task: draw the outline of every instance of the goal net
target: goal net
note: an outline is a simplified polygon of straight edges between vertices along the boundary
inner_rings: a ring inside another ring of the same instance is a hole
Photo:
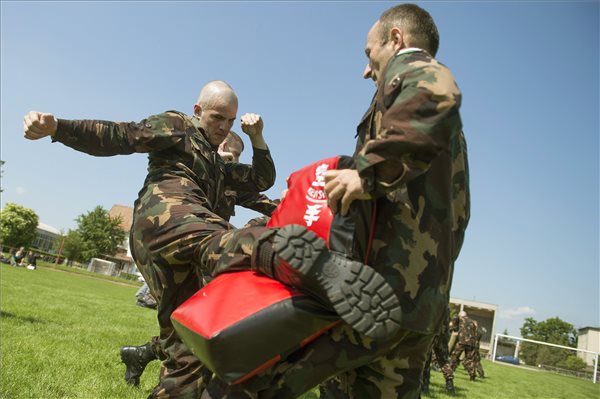
[[[87,271],[108,275],[113,275],[114,273],[116,264],[113,262],[101,259],[96,258],[92,258],[88,265]]]
[[[595,383],[597,382],[598,366],[598,352],[593,352],[581,349],[502,334],[496,334],[493,345],[492,354],[492,361],[499,362],[498,361],[526,367],[532,367],[591,380]]]

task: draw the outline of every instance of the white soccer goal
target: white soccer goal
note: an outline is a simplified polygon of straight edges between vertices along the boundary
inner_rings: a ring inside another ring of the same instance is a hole
[[[101,274],[109,275],[109,276],[114,274],[116,264],[113,262],[97,258],[92,258],[89,263],[87,271],[93,272]]]
[[[492,361],[498,361],[499,353],[499,339],[503,338],[514,343],[514,349],[510,349],[514,354],[513,359],[518,357],[528,351],[530,356],[537,355],[538,348],[533,345],[540,345],[540,348],[544,348],[546,358],[568,357],[569,350],[584,362],[588,359],[593,359],[592,382],[597,384],[598,364],[599,353],[595,352],[539,341],[497,333],[495,337],[492,352]],[[547,370],[559,372],[566,372],[565,368],[560,366],[546,364],[542,361],[534,365]],[[569,374],[582,377],[587,374],[588,379],[591,373],[570,371],[567,373]]]

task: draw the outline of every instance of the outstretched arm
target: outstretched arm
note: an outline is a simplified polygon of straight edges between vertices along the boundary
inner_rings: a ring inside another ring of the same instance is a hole
[[[182,116],[169,112],[149,117],[138,123],[132,122],[114,122],[98,120],[72,120],[56,119],[53,114],[31,111],[24,117],[24,135],[26,139],[36,140],[50,135],[53,142],[58,141],[81,152],[96,156],[109,156],[136,152],[143,153],[162,150],[172,146],[185,137],[185,123]]]

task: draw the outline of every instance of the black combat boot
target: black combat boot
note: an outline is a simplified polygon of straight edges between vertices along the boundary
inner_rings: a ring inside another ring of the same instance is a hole
[[[252,258],[253,269],[260,271],[285,284],[305,292],[335,311],[342,319],[359,332],[376,339],[391,338],[400,329],[401,311],[399,301],[392,288],[379,273],[369,266],[350,259],[343,255],[328,250],[325,241],[301,225],[288,225],[274,231],[268,241],[264,241],[256,246]]]
[[[446,384],[445,388],[447,392],[452,394],[455,393],[455,389],[454,387],[453,380],[452,379],[448,379],[447,381],[446,379]]]
[[[429,393],[429,384],[428,382],[424,382],[421,388],[421,393],[428,395]]]
[[[125,346],[120,348],[120,354],[122,362],[126,365],[126,369],[124,378],[127,383],[135,386],[139,386],[139,380],[147,364],[151,361],[157,359],[156,355],[152,350],[150,343],[147,343],[141,346]]]
[[[474,375],[470,375],[470,381],[475,381],[476,380],[476,376]]]

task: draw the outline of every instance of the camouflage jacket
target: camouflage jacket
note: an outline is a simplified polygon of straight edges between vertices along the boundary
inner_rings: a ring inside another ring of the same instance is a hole
[[[169,111],[158,115],[151,116],[138,123],[112,122],[96,120],[58,120],[58,129],[53,139],[79,151],[98,156],[108,156],[135,153],[148,153],[148,173],[138,199],[146,195],[155,195],[161,198],[176,198],[179,203],[191,203],[203,206],[208,211],[207,216],[211,217],[224,195],[225,186],[241,191],[258,192],[266,190],[274,184],[275,178],[274,163],[268,150],[254,149],[252,165],[247,165],[236,163],[225,163],[206,139],[200,127],[197,119],[175,111]]]
[[[243,191],[237,192],[228,188],[226,188],[224,192],[224,197],[217,207],[216,213],[223,218],[228,221],[231,217],[235,215],[235,205],[241,206],[245,208],[254,210],[266,216],[270,216],[279,204],[280,200],[272,200],[265,195],[257,192],[249,192]]]
[[[375,205],[376,226],[368,261],[377,270],[393,285],[402,304],[404,328],[423,333],[435,333],[442,324],[448,304],[454,263],[459,253],[470,214],[469,180],[466,145],[459,113],[461,93],[448,69],[424,51],[416,49],[398,52],[388,63],[371,104],[357,128],[357,144],[354,156],[363,187],[375,199],[371,203]]]
[[[457,341],[457,343],[464,345],[476,347],[481,336],[479,330],[478,323],[474,320],[466,317],[460,319]]]

